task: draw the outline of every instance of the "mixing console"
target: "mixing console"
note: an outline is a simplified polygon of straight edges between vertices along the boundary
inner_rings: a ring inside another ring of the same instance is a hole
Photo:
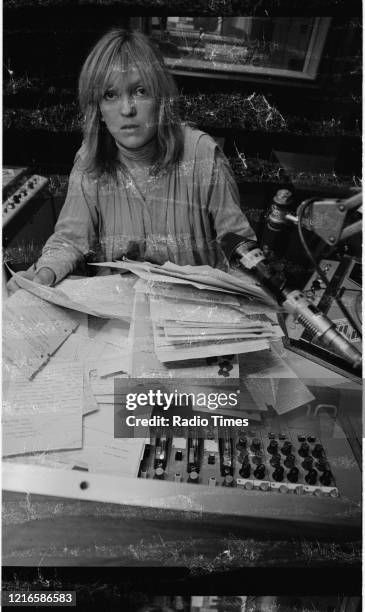
[[[150,444],[146,445],[138,477],[178,482],[198,483],[212,487],[221,486],[245,489],[302,495],[315,495],[338,497],[339,493],[326,451],[325,443],[314,434],[295,434],[290,431],[280,433],[262,430],[231,429],[224,432],[210,431],[206,440],[193,435],[187,438],[159,436],[151,438]]]

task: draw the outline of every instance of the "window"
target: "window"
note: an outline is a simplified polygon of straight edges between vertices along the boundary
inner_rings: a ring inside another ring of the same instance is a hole
[[[293,18],[219,17],[178,17],[152,18],[152,35],[158,44],[168,66],[176,73],[191,71],[207,76],[212,73],[237,77],[244,76],[248,74],[290,77],[312,80],[316,77],[320,60],[330,23],[331,18],[297,17]]]

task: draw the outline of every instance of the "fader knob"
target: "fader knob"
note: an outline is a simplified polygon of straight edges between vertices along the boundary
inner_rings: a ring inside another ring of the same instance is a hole
[[[265,465],[261,464],[262,465],[258,465],[254,472],[254,477],[259,480],[261,480],[265,478],[266,468],[265,470]]]
[[[234,479],[232,475],[231,474],[227,474],[225,477],[223,482],[224,486],[233,486],[234,483]]]
[[[155,478],[158,479],[163,479],[164,477],[165,472],[163,468],[161,467],[157,467],[155,470]]]
[[[330,471],[328,470],[327,470],[323,472],[319,479],[322,485],[325,486],[331,486],[332,480],[332,475]]]
[[[269,445],[267,448],[268,453],[272,455],[274,455],[278,453],[278,442],[275,440],[271,440]]]
[[[318,472],[314,469],[310,469],[308,473],[305,477],[306,482],[310,485],[315,485],[317,481]]]
[[[313,457],[318,458],[319,458],[323,457],[324,453],[324,450],[322,444],[316,444],[312,452]]]
[[[292,449],[292,445],[290,442],[286,441],[286,443],[285,441],[281,450],[281,452],[283,455],[287,455],[287,456],[291,454]]]
[[[308,443],[307,442],[303,442],[300,447],[298,451],[299,456],[303,457],[303,458],[308,456],[309,454],[309,450],[310,448]]]
[[[280,465],[276,467],[272,474],[273,479],[277,482],[281,482],[283,480],[284,474],[284,468]]]
[[[287,477],[288,481],[292,483],[298,483],[299,471],[297,467],[292,467],[290,471],[287,473]]]

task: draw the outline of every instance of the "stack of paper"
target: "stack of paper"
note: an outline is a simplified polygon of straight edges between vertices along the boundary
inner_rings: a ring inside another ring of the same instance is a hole
[[[167,261],[163,266],[146,262],[137,262],[126,260],[119,262],[105,262],[92,265],[117,269],[129,270],[144,280],[178,284],[186,284],[191,285],[199,289],[218,291],[238,294],[247,298],[260,301],[267,304],[273,305],[277,310],[281,310],[273,299],[259,283],[251,275],[240,270],[233,271],[229,273],[223,271],[206,265],[202,266],[180,266]]]
[[[201,302],[200,292],[196,289],[191,291],[188,299],[182,300],[178,291],[176,295],[150,295],[150,311],[153,328],[154,342],[156,354],[161,362],[178,361],[195,357],[207,357],[221,355],[245,353],[263,350],[269,348],[269,340],[279,338],[282,334],[281,328],[265,316],[252,314],[246,315],[240,311],[238,302],[234,305],[230,296],[228,302],[224,303],[224,298],[210,291],[209,298]]]

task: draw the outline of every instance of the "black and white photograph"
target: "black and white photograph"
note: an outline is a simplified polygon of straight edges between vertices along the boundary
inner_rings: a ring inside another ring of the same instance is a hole
[[[2,319],[2,561],[4,594],[75,591],[78,602],[56,599],[52,604],[95,606],[91,589],[71,589],[86,568],[136,571],[129,591],[118,574],[119,592],[96,582],[97,604],[105,597],[105,609],[162,612],[360,612],[362,531],[362,14],[357,2],[303,2],[217,0],[189,2],[90,0],[4,0],[3,22]],[[321,588],[285,595],[270,586],[279,570],[293,577],[309,574]],[[159,584],[159,571],[182,581],[167,590],[136,592],[137,577]],[[178,588],[183,581],[199,577],[222,595],[194,595]],[[351,592],[329,578],[331,574],[360,578]],[[73,568],[73,578],[57,581],[57,568]],[[39,568],[36,579],[19,578],[24,569]],[[30,605],[30,600],[3,600],[4,605]],[[258,592],[264,575],[262,595],[240,596],[236,592]],[[42,578],[42,568],[55,571],[51,581]],[[246,570],[252,582],[241,582]]]

